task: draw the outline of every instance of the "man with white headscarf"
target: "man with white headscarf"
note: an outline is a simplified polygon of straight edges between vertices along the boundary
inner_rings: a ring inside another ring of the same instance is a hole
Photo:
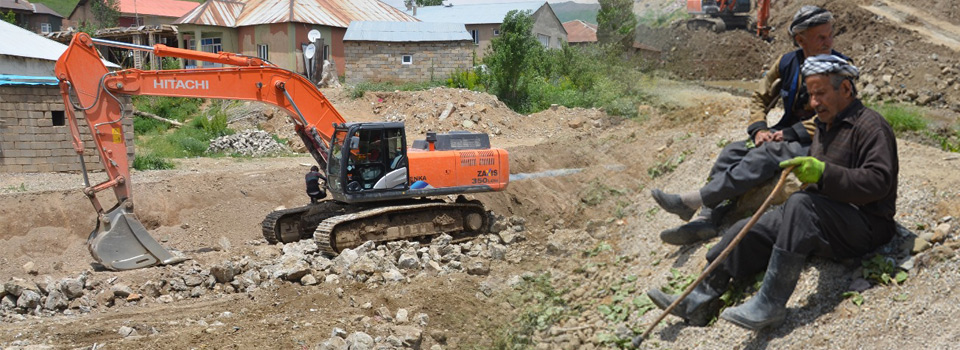
[[[783,324],[786,314],[786,304],[795,288],[807,256],[815,255],[833,259],[859,258],[888,242],[896,232],[895,215],[899,167],[896,141],[891,127],[881,115],[863,105],[856,95],[855,80],[859,74],[858,69],[843,58],[835,55],[820,55],[806,59],[801,69],[810,95],[810,103],[816,112],[816,130],[809,154],[781,162],[779,167],[797,166],[792,170],[800,181],[809,185],[805,189],[792,194],[783,206],[764,213],[727,257],[672,313],[689,321],[708,320],[715,316],[720,306],[719,296],[726,290],[730,279],[748,280],[757,273],[766,270],[762,286],[756,295],[742,305],[726,309],[719,317],[752,331]],[[717,258],[750,219],[744,219],[728,228],[720,242],[708,251],[707,260],[711,262]],[[655,289],[647,293],[657,306],[664,309],[676,299]]]
[[[823,8],[808,5],[803,7],[796,13],[788,31],[793,42],[799,49],[783,55],[770,65],[752,99],[752,114],[747,129],[749,140],[731,143],[722,150],[709,174],[707,184],[700,189],[679,194],[669,194],[654,188],[651,195],[665,211],[676,214],[683,220],[690,220],[699,207],[701,212],[695,219],[681,226],[663,231],[660,236],[664,242],[677,245],[690,244],[717,236],[719,224],[723,215],[737,197],[775,177],[779,171],[778,162],[807,154],[814,130],[812,119],[813,113],[807,103],[806,90],[800,75],[800,67],[805,58],[821,54],[833,54],[850,60],[833,49],[833,15]],[[765,116],[779,98],[783,101],[784,115],[775,125],[768,125]]]

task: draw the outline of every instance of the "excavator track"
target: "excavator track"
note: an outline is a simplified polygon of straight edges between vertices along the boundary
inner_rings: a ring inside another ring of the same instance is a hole
[[[330,201],[326,201],[294,208],[278,210],[269,213],[262,222],[262,235],[269,244],[290,243],[311,237],[317,225],[326,218],[344,214],[350,212],[351,208],[355,211],[362,210],[360,207],[347,205]]]
[[[334,256],[345,249],[354,248],[369,240],[378,243],[392,241],[424,238],[444,233],[457,236],[482,234],[489,224],[483,205],[476,201],[462,202],[452,203],[443,202],[381,207],[328,218],[319,224],[314,233],[314,238],[323,252]]]

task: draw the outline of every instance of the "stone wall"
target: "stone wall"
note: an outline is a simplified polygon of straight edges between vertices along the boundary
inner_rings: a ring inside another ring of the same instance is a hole
[[[0,85],[0,172],[29,172],[80,171],[81,167],[72,143],[72,138],[58,86]],[[103,170],[99,157],[85,120],[81,116],[78,120],[80,130],[86,151],[84,156],[88,170]],[[125,117],[122,121],[129,159],[133,160],[133,135],[132,108],[129,97],[120,97],[125,102]],[[62,125],[54,125],[55,121],[63,121]]]
[[[443,42],[391,42],[345,41],[346,81],[349,85],[364,82],[424,82],[434,80],[444,80],[450,77],[453,73],[470,69],[472,62],[472,52],[475,45],[469,41]],[[402,55],[412,55],[412,64],[402,64]]]

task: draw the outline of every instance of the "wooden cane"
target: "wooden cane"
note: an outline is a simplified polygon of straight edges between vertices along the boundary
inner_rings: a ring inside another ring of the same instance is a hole
[[[791,166],[784,169],[775,187],[749,221],[720,254],[701,274],[696,281],[689,285],[682,295],[664,310],[658,318],[648,328],[643,334],[633,339],[632,343],[635,347],[639,347],[642,343],[659,323],[682,301],[692,292],[695,287],[705,279],[708,274],[715,270],[732,251],[740,241],[744,238],[746,234],[756,223],[770,205],[776,195],[782,188],[785,183],[787,177],[795,166]]]

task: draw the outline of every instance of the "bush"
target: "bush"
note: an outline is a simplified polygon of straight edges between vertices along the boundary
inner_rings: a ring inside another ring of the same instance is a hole
[[[133,96],[133,101],[134,107],[138,110],[160,116],[169,119],[176,120],[182,122],[200,114],[200,106],[203,100],[198,98],[188,98],[157,96]],[[170,127],[166,123],[148,118],[142,117],[135,117],[134,122],[134,131],[136,135],[144,135],[164,132]]]
[[[137,170],[156,170],[173,169],[174,165],[173,163],[153,154],[147,153],[148,154],[137,155],[134,159],[132,167]]]
[[[888,103],[872,107],[886,119],[893,129],[895,133],[899,134],[908,131],[920,131],[926,129],[928,123],[923,117],[920,110],[918,108],[901,104],[896,104]]]

